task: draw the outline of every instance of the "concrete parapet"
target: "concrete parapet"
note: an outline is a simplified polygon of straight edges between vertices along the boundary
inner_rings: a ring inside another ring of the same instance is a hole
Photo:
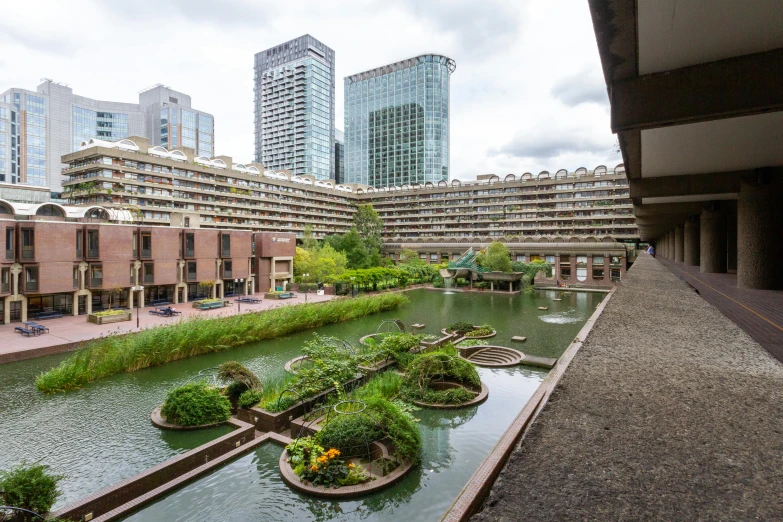
[[[677,262],[684,262],[684,231],[682,225],[675,226],[674,235],[674,241],[675,245],[674,260]]]

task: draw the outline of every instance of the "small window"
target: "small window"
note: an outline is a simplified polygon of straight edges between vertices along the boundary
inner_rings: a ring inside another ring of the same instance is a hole
[[[83,230],[76,230],[76,258],[79,259],[83,258]]]
[[[192,261],[187,263],[187,273],[186,275],[187,281],[196,281],[197,277],[197,266],[196,262]]]
[[[194,233],[185,233],[185,257],[191,258],[195,256],[195,242]]]
[[[226,261],[223,261],[223,275],[224,279],[228,279],[233,277],[232,268],[232,261],[228,260],[224,260]]]
[[[87,258],[96,258],[100,257],[99,250],[99,230],[87,230]]]
[[[141,232],[141,259],[150,259],[152,256],[151,249],[152,245],[151,236],[151,232]]]
[[[594,265],[593,270],[592,278],[595,280],[603,280],[604,278],[604,270],[603,265],[598,266]]]
[[[10,227],[7,227],[5,233],[5,260],[14,260],[15,257],[14,252],[14,228]]]
[[[130,265],[129,278],[129,284],[131,285],[135,285],[135,268],[133,264]]]
[[[90,265],[90,286],[93,288],[100,288],[102,285],[102,265]]]
[[[73,288],[78,290],[79,286],[79,266],[74,264],[73,269]]]
[[[560,255],[560,263],[563,264],[570,264],[570,255]]]
[[[0,292],[5,293],[10,293],[10,268],[3,268],[0,272]]]
[[[604,264],[604,256],[593,256],[592,262],[594,267],[597,266],[603,266]]]
[[[231,236],[228,234],[221,234],[221,257],[230,257],[231,253],[231,247],[230,242]]]
[[[138,234],[137,232],[133,232],[132,245],[132,255],[134,258],[138,257]]]
[[[22,259],[34,259],[34,229],[21,229]]]
[[[190,226],[190,217],[185,217],[184,220],[184,227],[189,228]]]
[[[144,284],[150,284],[154,283],[154,263],[144,263],[143,268],[143,278]]]
[[[571,276],[571,270],[570,266],[561,266],[560,274],[560,278],[565,281],[569,280]]]
[[[39,287],[38,286],[38,267],[25,267],[25,290],[28,292],[37,292]]]

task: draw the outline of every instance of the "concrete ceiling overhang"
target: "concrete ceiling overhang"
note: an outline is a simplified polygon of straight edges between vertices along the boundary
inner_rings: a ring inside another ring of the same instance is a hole
[[[783,2],[763,0],[692,0],[685,2],[674,0],[588,0],[611,105],[613,131],[617,133],[637,213],[648,205],[693,203],[737,198],[740,176],[752,174],[755,168],[783,165]],[[658,213],[639,224],[641,239],[652,240],[683,214],[672,210],[671,217]],[[653,225],[657,215],[661,226]]]

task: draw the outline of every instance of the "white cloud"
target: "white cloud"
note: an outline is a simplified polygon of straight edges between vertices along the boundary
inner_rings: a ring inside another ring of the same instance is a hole
[[[484,3],[465,0],[404,0],[400,2],[330,0],[314,3],[255,0],[140,0],[134,3],[121,0],[45,0],[33,3],[19,3],[0,20],[0,56],[4,56],[4,82],[0,90],[12,87],[35,88],[42,76],[71,84],[75,93],[93,98],[137,102],[137,91],[160,82],[191,95],[194,107],[216,115],[216,151],[245,162],[253,158],[253,54],[308,32],[336,50],[336,122],[343,129],[343,77],[424,52],[440,52],[454,59],[458,65],[451,82],[451,173],[453,178],[472,179],[478,174],[570,169],[610,162],[614,137],[610,134],[608,109],[588,6],[583,0],[490,0]]]

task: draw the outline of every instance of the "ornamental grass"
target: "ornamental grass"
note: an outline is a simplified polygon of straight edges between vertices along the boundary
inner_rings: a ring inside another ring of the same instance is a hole
[[[400,293],[389,293],[350,299],[337,299],[321,303],[305,303],[258,312],[211,319],[193,317],[172,325],[147,329],[135,334],[104,337],[92,341],[54,368],[36,377],[36,386],[39,391],[50,393],[78,388],[97,379],[118,373],[134,371],[201,354],[215,352],[257,341],[275,338],[296,332],[329,324],[346,321],[396,308],[408,302],[408,298]]]

